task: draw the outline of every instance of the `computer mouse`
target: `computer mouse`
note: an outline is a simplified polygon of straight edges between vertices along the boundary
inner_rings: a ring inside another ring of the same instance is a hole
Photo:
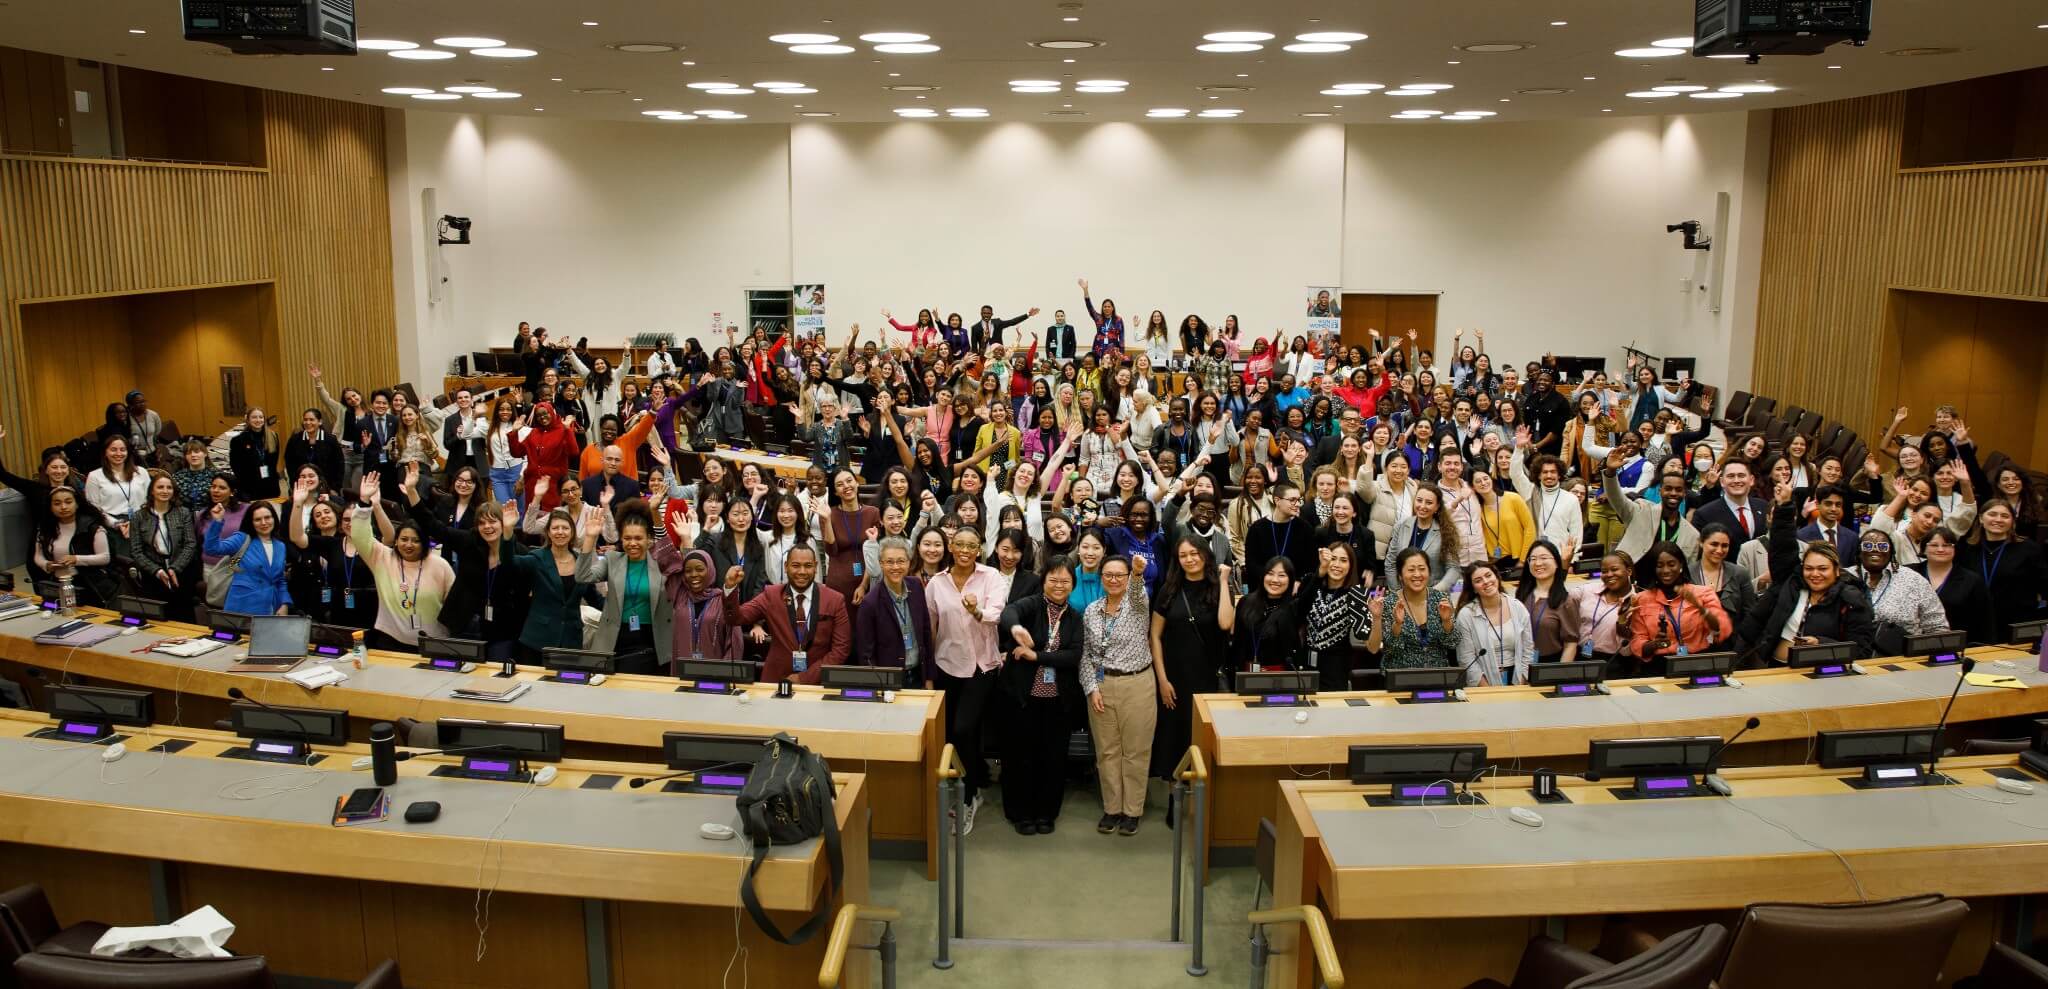
[[[734,829],[726,825],[713,822],[706,822],[700,826],[700,836],[712,840],[732,840],[737,836]]]
[[[743,705],[751,704],[751,693],[743,691],[735,695],[737,702]]]
[[[1451,692],[1456,701],[1463,701],[1467,700],[1467,692],[1462,688],[1457,688]]]
[[[1544,822],[1542,816],[1529,808],[1516,806],[1509,808],[1509,816],[1516,823],[1533,828],[1540,828]]]
[[[892,690],[888,690],[883,692],[883,701],[886,703],[893,703],[896,698],[896,692]]]
[[[362,756],[354,759],[351,764],[352,770],[362,770],[372,768],[373,760],[371,756]]]
[[[1999,790],[2018,795],[2032,795],[2035,791],[2035,786],[2029,782],[2002,777],[1997,777],[1995,782]]]
[[[1309,719],[1308,711],[1296,711],[1293,716],[1293,721],[1298,724],[1305,724]]]
[[[1731,675],[1726,677],[1724,681],[1727,686],[1735,688],[1741,688],[1745,685],[1739,679]]]
[[[139,630],[132,627],[124,627],[118,633],[119,636],[132,636]]]
[[[117,742],[104,747],[102,755],[103,762],[109,763],[118,761],[126,755],[128,750],[123,743]]]
[[[591,676],[588,681],[590,685],[595,686],[603,684],[609,677],[605,674],[598,673]]]
[[[537,786],[547,786],[555,780],[558,774],[557,769],[551,765],[542,767],[534,774],[533,781]]]

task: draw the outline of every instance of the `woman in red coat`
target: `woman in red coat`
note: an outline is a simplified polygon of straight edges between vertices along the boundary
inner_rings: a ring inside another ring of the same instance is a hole
[[[538,510],[545,512],[557,507],[569,465],[577,460],[578,451],[574,433],[557,419],[553,404],[542,401],[534,407],[531,424],[513,433],[509,438],[510,450],[515,457],[525,457],[527,464],[523,480],[527,503],[535,506],[535,484],[542,476],[551,479],[548,488],[538,503]]]

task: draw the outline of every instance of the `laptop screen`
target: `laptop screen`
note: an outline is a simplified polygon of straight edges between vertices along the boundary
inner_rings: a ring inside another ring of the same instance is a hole
[[[303,616],[257,616],[252,619],[248,660],[298,660],[306,657],[311,631],[311,619]]]

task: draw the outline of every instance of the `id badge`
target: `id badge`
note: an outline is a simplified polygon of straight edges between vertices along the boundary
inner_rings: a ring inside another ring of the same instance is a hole
[[[1676,656],[1684,657],[1690,655],[1689,650],[1683,643],[1677,645]]]
[[[331,604],[332,600],[332,588],[322,586],[320,596],[320,604]]]
[[[1054,669],[1049,667],[1042,667],[1039,676],[1039,682],[1045,684],[1054,684],[1056,681],[1056,674]]]
[[[1589,659],[1593,657],[1594,653],[1594,648],[1591,639],[1581,641],[1579,651],[1582,657]]]
[[[863,576],[864,566],[864,562],[854,562],[852,572],[856,578]]]
[[[355,595],[353,590],[346,590],[344,594],[343,604],[345,609],[353,610],[355,607]]]
[[[259,469],[259,477],[262,479],[268,479],[271,475],[271,468],[267,465],[262,465]]]
[[[483,609],[483,620],[489,622],[494,620],[494,608],[491,604],[486,604]]]
[[[628,616],[628,631],[638,633],[641,629],[640,617],[636,616]]]
[[[792,672],[800,674],[806,672],[807,668],[807,653],[802,651],[798,651],[791,654]]]

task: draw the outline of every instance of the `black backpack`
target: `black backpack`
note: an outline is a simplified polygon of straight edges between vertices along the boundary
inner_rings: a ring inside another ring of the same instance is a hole
[[[737,808],[753,855],[740,890],[742,902],[757,926],[772,939],[786,945],[801,945],[815,935],[832,912],[832,900],[843,879],[843,862],[834,806],[834,787],[826,760],[801,745],[788,733],[778,733],[764,743],[764,749],[737,798]],[[785,937],[762,909],[754,889],[754,879],[771,846],[796,844],[822,836],[830,868],[830,881],[821,905],[802,925]]]

